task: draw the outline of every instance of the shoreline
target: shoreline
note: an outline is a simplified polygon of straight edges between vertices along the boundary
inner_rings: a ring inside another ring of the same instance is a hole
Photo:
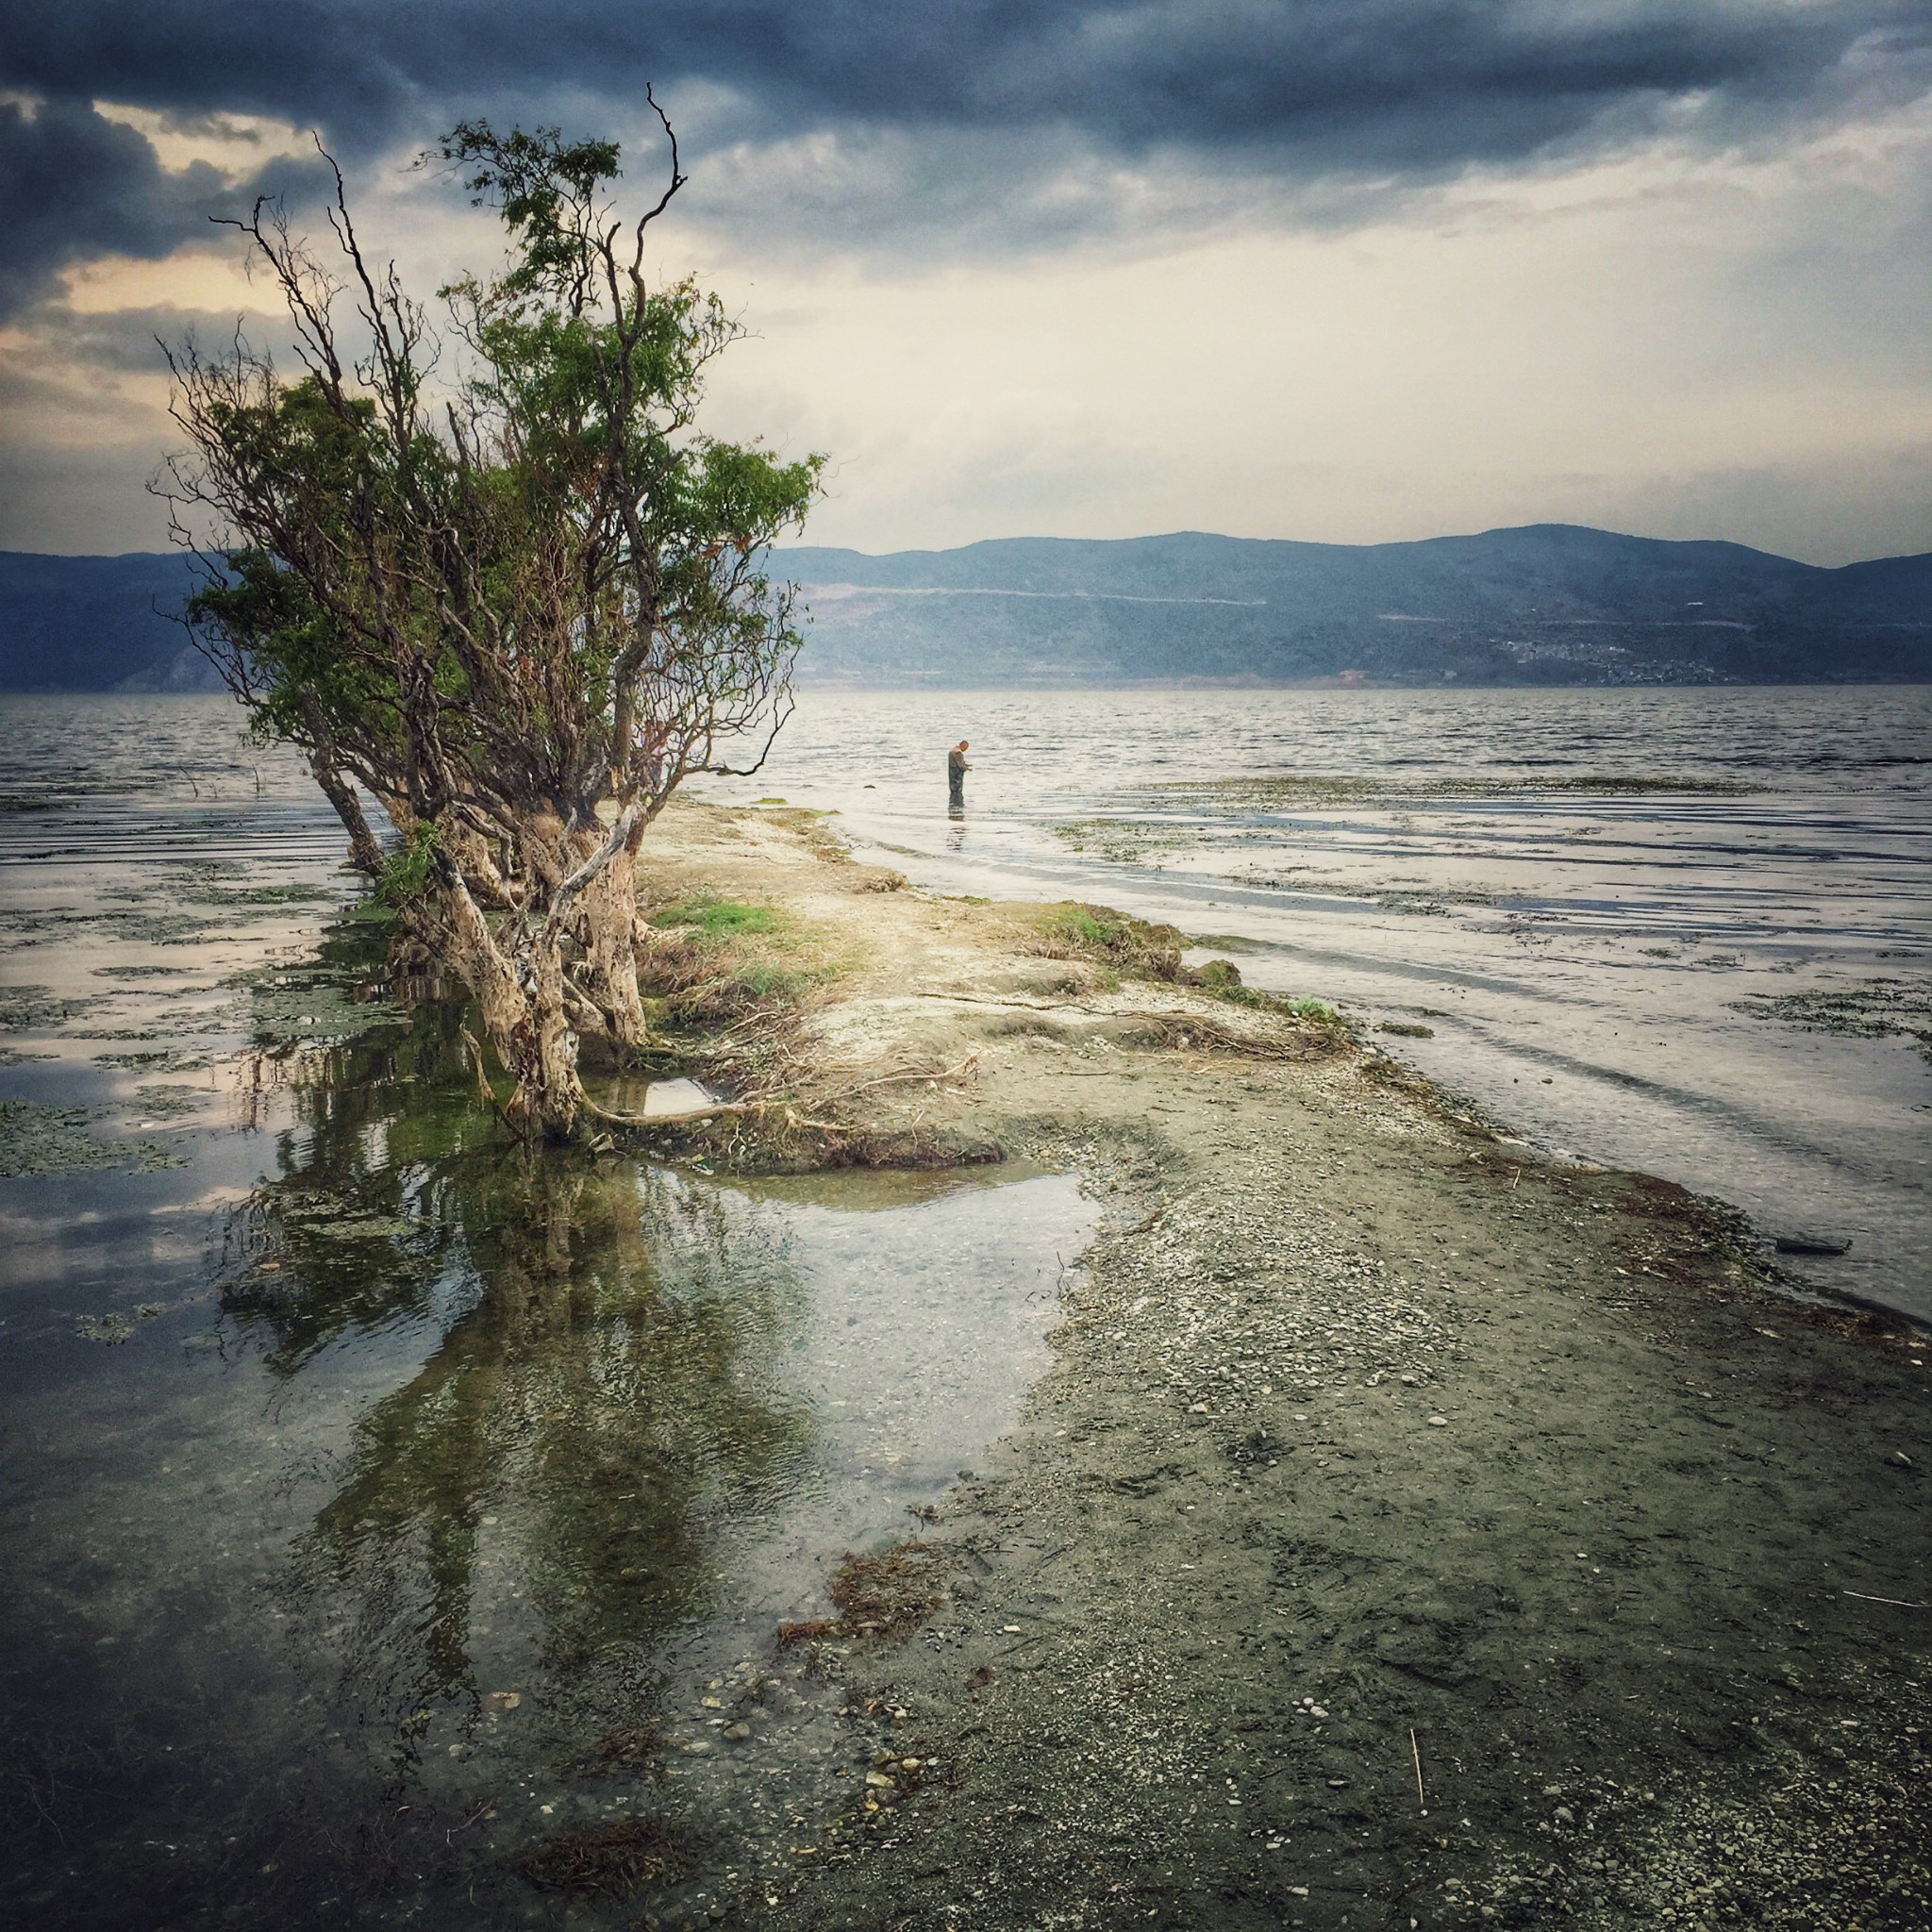
[[[1106,1202],[1102,1226],[1024,1420],[923,1531],[949,1571],[945,1600],[907,1641],[827,1641],[812,1664],[848,1686],[856,1746],[886,1765],[818,1841],[775,1850],[731,1922],[791,1926],[1698,1924],[1920,1926],[1932,1910],[1924,1740],[1932,1707],[1924,1336],[1905,1321],[1791,1301],[1737,1248],[1720,1211],[1665,1182],[1557,1163],[1499,1141],[1396,1064],[1321,1022],[1114,968],[1041,930],[1052,910],[939,899],[849,860],[811,813],[688,806],[640,866],[654,897],[704,889],[773,906],[844,966],[799,1003],[784,1060],[827,1086],[973,1063],[967,1075],[884,1084],[836,1114],[871,1159],[1004,1150],[1075,1168]]]

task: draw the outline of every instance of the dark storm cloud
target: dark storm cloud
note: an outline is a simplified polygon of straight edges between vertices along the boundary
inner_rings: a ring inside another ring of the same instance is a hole
[[[1927,39],[1924,0],[1158,0],[1110,6],[1080,0],[12,0],[0,29],[0,82],[45,97],[36,120],[9,109],[0,202],[0,258],[16,291],[75,255],[108,248],[161,249],[207,203],[206,183],[160,174],[140,138],[91,116],[84,102],[103,98],[186,116],[240,111],[318,127],[348,158],[398,139],[425,140],[460,113],[560,119],[577,127],[636,125],[645,81],[701,105],[696,128],[706,151],[830,131],[862,155],[847,196],[876,197],[886,226],[917,220],[919,177],[949,179],[954,201],[996,210],[963,239],[970,247],[997,230],[1003,204],[1025,229],[1025,207],[1079,155],[1097,167],[1158,149],[1187,164],[1294,182],[1435,178],[1472,162],[1505,162],[1645,131],[1667,104],[1695,100],[1707,125],[1728,130],[1814,109],[1913,69]],[[1058,209],[1061,225],[1106,221],[1095,198],[1075,195]],[[747,195],[771,190],[770,178],[752,167],[736,177]],[[910,181],[888,220],[894,174]]]
[[[204,167],[172,178],[163,172],[149,143],[131,128],[106,122],[84,104],[56,100],[32,112],[17,104],[0,104],[0,317],[18,309],[51,273],[75,260],[109,253],[165,254],[205,218],[205,209],[224,185],[214,171]]]
[[[99,115],[87,103],[56,95],[32,106],[0,100],[0,321],[20,311],[62,267],[112,253],[158,259],[189,239],[207,237],[210,214],[231,212],[243,197],[217,170],[202,162],[174,173],[162,168],[152,145],[133,128]],[[259,186],[272,189],[291,174],[286,162],[263,171]]]
[[[1156,142],[1282,146],[1348,168],[1525,154],[1636,103],[1707,90],[1767,105],[1802,99],[1819,89],[1861,37],[1924,28],[1918,0],[1831,0],[1803,8],[1733,0],[1155,0],[1113,7],[1079,0],[363,0],[263,8],[221,0],[12,0],[0,59],[14,85],[187,110],[237,108],[324,125],[342,142],[410,132],[450,106],[554,90],[595,100],[633,100],[646,80],[708,79],[745,95],[761,127],[835,124],[1077,128],[1104,146]]]

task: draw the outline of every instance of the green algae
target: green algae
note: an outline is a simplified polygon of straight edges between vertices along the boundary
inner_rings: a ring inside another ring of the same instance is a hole
[[[162,1118],[176,1118],[201,1111],[208,1097],[206,1091],[164,1084],[146,1084],[136,1089],[134,1099],[142,1113]]]
[[[119,1169],[151,1172],[185,1164],[185,1158],[161,1141],[146,1138],[106,1138],[92,1130],[107,1110],[14,1099],[0,1101],[0,1178],[22,1178],[93,1170]]]
[[[1732,1010],[1757,1018],[1774,1021],[1807,1031],[1871,1039],[1898,1036],[1913,1039],[1920,1053],[1932,1062],[1932,982],[1874,978],[1846,989],[1812,989],[1774,994],[1749,994],[1729,1004]]]
[[[56,994],[51,988],[40,985],[21,985],[0,991],[0,1031],[43,1031],[52,1029],[85,1012],[94,1002]]]
[[[1199,829],[1129,818],[1091,817],[1058,823],[1052,827],[1056,837],[1074,850],[1114,863],[1139,862],[1155,854],[1189,847],[1202,842]]]
[[[1547,795],[1627,796],[1679,794],[1733,797],[1757,794],[1764,787],[1744,782],[1680,774],[1647,775],[1621,774],[1478,775],[1419,774],[1398,778],[1370,775],[1293,774],[1230,777],[1215,780],[1174,780],[1156,788],[1162,793],[1257,807],[1399,805],[1442,799],[1484,799]]]

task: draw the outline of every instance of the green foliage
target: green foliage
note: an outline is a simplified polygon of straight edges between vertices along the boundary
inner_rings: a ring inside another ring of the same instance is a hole
[[[496,206],[505,225],[522,243],[521,255],[505,282],[515,293],[528,292],[571,276],[581,259],[573,217],[595,207],[601,187],[619,176],[621,150],[615,142],[591,141],[565,143],[558,128],[514,129],[500,137],[484,122],[460,122],[437,144],[441,158],[469,167],[465,181],[475,207]]]
[[[232,532],[224,577],[195,597],[189,616],[264,738],[292,741],[425,820],[458,802],[515,841],[532,813],[589,827],[603,799],[666,794],[688,771],[708,768],[734,735],[776,727],[799,634],[791,622],[791,587],[772,582],[761,562],[774,540],[800,525],[821,488],[822,457],[783,461],[758,444],[719,441],[696,425],[709,363],[743,332],[718,298],[687,277],[651,285],[642,273],[644,228],[683,181],[676,172],[656,208],[626,227],[601,200],[621,171],[618,144],[468,121],[452,129],[437,149],[502,221],[509,252],[495,273],[465,275],[443,291],[464,368],[440,370],[436,336],[392,270],[372,271],[359,306],[374,342],[358,363],[338,348],[332,309],[340,286],[272,216],[242,225],[286,296],[305,372],[291,381],[239,341],[230,356],[205,361],[191,345],[177,353],[175,417],[192,442],[161,488],[175,505],[213,510]],[[345,207],[334,221],[344,249],[360,250]]]
[[[319,606],[300,576],[258,546],[244,546],[227,552],[225,581],[204,586],[190,601],[187,618],[202,633],[217,633],[230,641],[229,661],[247,679],[252,700],[251,732],[258,741],[308,741],[314,727],[311,703],[343,745],[374,755],[395,752],[398,741],[393,672],[347,644],[342,628]]]
[[[737,984],[748,1000],[760,1003],[777,999],[791,999],[832,975],[830,968],[809,971],[782,968],[768,962],[755,961],[743,967],[734,975]]]
[[[409,839],[390,854],[372,895],[377,903],[396,912],[426,891],[432,873],[432,857],[438,841],[434,825],[419,822],[412,829]]]

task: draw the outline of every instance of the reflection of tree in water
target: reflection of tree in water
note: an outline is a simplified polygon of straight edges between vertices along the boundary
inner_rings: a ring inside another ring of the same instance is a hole
[[[340,1487],[299,1548],[291,1587],[309,1616],[324,1616],[352,1699],[412,1733],[437,1700],[472,1698],[475,1626],[527,1637],[548,1678],[548,1710],[649,1682],[639,1648],[706,1607],[716,1581],[709,1522],[745,1508],[804,1452],[807,1417],[758,1390],[741,1359],[780,1320],[791,1287],[782,1260],[722,1195],[622,1159],[505,1142],[463,1089],[433,1012],[400,1041],[344,1050],[331,1076],[302,1095],[304,1130],[283,1143],[284,1174],[253,1203],[248,1239],[258,1258],[227,1299],[281,1376],[298,1378],[331,1342],[424,1320],[439,1324],[442,1339],[418,1371],[356,1422]]]

